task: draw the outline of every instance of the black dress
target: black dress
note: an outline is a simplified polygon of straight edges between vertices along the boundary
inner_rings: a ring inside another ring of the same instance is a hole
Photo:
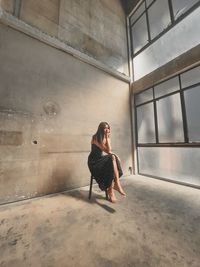
[[[114,171],[112,159],[112,155],[111,153],[107,155],[102,155],[102,151],[97,145],[93,144],[91,146],[91,152],[88,157],[88,166],[90,171],[92,175],[95,179],[99,186],[101,190],[105,190],[109,187],[110,187],[112,182],[114,178]],[[116,161],[119,173],[120,178],[123,174],[120,162],[116,156]]]

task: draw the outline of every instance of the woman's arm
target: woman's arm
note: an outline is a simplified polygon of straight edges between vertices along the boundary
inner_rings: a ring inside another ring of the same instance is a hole
[[[104,150],[106,153],[110,153],[116,156],[120,162],[120,159],[116,154],[112,152],[111,144],[111,140],[109,134],[107,134],[106,133],[105,138],[106,141],[104,147],[105,145],[105,150]]]
[[[111,142],[109,134],[107,134],[105,135],[106,141],[105,146],[106,144],[107,150],[108,152],[106,153],[111,153],[112,148],[111,147]]]
[[[108,133],[106,133],[105,136],[105,138],[103,142],[102,143],[102,147],[104,152],[109,153],[111,153],[111,141]]]
[[[91,144],[95,143],[93,144],[95,144],[103,151],[107,153],[112,153],[111,150],[111,143],[110,138],[108,134],[106,134],[104,138],[103,142],[100,143],[98,142],[93,138],[92,137]]]

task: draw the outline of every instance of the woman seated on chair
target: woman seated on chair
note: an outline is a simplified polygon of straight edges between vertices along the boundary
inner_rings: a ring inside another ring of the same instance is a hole
[[[126,195],[121,186],[119,179],[123,174],[121,167],[120,160],[118,156],[111,151],[110,128],[109,124],[106,122],[101,122],[98,127],[97,132],[93,136],[91,142],[91,152],[88,157],[88,166],[92,175],[97,182],[101,190],[107,191],[109,199],[113,203],[117,201],[115,194],[113,189],[117,190],[121,195],[126,196]],[[107,155],[103,155],[103,151],[107,153]]]

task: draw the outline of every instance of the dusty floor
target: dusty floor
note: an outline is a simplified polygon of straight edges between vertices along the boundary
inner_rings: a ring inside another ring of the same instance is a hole
[[[84,266],[91,267],[163,267],[200,267],[200,190],[140,176],[132,176],[121,180],[128,195],[125,199],[117,195],[119,199],[118,203],[113,204],[105,200],[104,194],[102,194],[95,185],[92,200],[88,202],[88,188],[82,188],[78,190],[12,204],[0,206],[0,267],[26,267],[30,266],[39,267],[80,267]]]

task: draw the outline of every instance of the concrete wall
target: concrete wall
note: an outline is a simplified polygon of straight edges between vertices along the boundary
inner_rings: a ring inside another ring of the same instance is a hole
[[[91,136],[96,130],[99,121],[107,121],[111,124],[113,149],[121,157],[124,173],[129,174],[128,168],[132,165],[131,152],[131,141],[129,107],[129,85],[87,64],[82,62],[67,54],[15,30],[0,24],[0,134],[0,203],[3,203],[46,194],[89,184],[89,172],[87,166],[87,157],[89,153]]]
[[[19,18],[24,21],[31,25],[40,29],[44,32],[49,34],[49,35],[57,37],[58,35],[59,13],[60,4],[60,0],[41,0],[43,1],[37,0],[22,0],[21,3],[20,13]]]
[[[10,13],[14,13],[14,8],[15,0],[0,0],[0,7],[1,7],[6,11]]]
[[[59,38],[67,42],[74,47],[94,57],[109,66],[123,73],[128,74],[127,55],[127,46],[126,31],[125,16],[120,0],[106,0],[84,1],[76,0],[71,1],[61,0],[60,6],[59,29]]]
[[[42,0],[17,0],[17,4],[15,4],[15,10],[20,19],[31,25],[52,36],[58,38],[70,46],[96,59],[110,67],[124,74],[128,75],[127,41],[126,30],[125,14],[120,0],[97,0],[93,1],[89,0]],[[14,0],[1,0],[1,6],[8,12],[13,13],[13,8]]]

